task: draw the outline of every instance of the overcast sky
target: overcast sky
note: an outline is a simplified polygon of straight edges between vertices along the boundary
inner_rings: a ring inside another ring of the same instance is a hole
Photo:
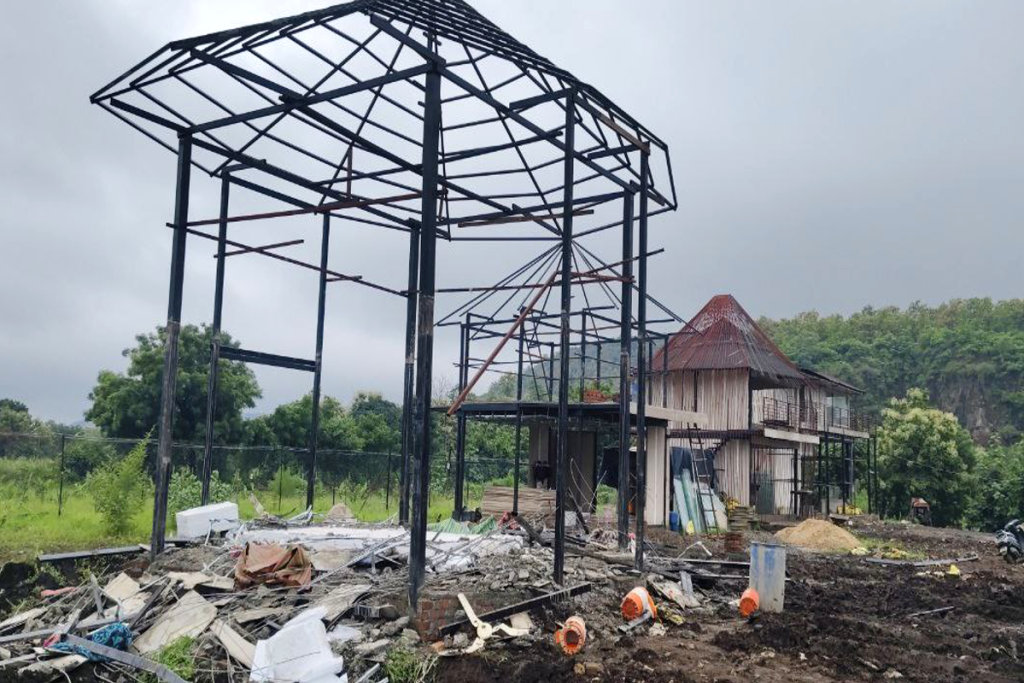
[[[862,308],[978,296],[1021,297],[1024,202],[1024,4],[1013,0],[748,1],[474,0],[477,8],[520,40],[599,89],[660,135],[670,146],[681,207],[652,224],[652,239],[668,251],[651,262],[652,291],[687,318],[715,293],[732,292],[753,316],[785,317],[807,310],[848,314]],[[323,6],[324,2],[83,0],[56,2],[9,0],[0,27],[0,79],[4,92],[0,116],[0,395],[24,400],[37,416],[71,422],[80,420],[99,369],[124,369],[121,350],[165,320],[170,234],[162,225],[172,217],[174,157],[87,102],[89,94],[168,41]],[[375,390],[397,400],[401,395],[403,303],[361,288],[331,289],[325,347],[324,390],[347,401],[356,390]],[[230,272],[224,327],[250,348],[311,358],[315,317],[315,280],[261,265]],[[206,244],[189,252],[184,322],[208,322],[211,316],[213,262]],[[257,368],[266,411],[309,390],[308,374]],[[467,258],[462,285],[494,280],[489,264]],[[435,368],[450,376],[455,339],[442,335]],[[215,207],[216,185],[197,184],[195,206]]]

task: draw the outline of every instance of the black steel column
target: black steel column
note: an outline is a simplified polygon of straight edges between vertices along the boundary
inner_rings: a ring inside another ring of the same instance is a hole
[[[399,519],[400,524],[405,525],[409,524],[410,486],[410,465],[414,442],[415,384],[414,380],[415,360],[416,328],[420,230],[414,227],[410,233],[407,297],[404,390],[401,432],[401,452]]]
[[[586,326],[587,322],[586,315],[586,311],[581,311],[581,327],[580,356],[579,400],[582,404],[584,400],[584,393],[586,389],[586,379],[585,375],[586,361]]]
[[[617,506],[618,510],[618,546],[620,551],[628,550],[629,513],[631,422],[630,398],[631,380],[632,294],[632,266],[633,242],[632,235],[633,213],[633,197],[631,193],[626,193],[623,199],[622,266],[620,341],[619,391],[620,399],[620,420]]]
[[[441,110],[440,91],[440,73],[436,64],[426,75],[424,99],[424,128],[422,154],[422,181],[420,269],[419,273],[416,375],[416,408],[414,440],[414,456],[411,463],[412,491],[412,517],[409,568],[409,604],[412,611],[418,610],[418,592],[424,581],[425,564],[427,513],[429,491],[432,424],[431,419],[432,359],[434,326],[435,270],[438,186],[438,154]]]
[[[823,466],[825,487],[826,502],[825,515],[831,514],[831,488],[830,441],[829,432],[825,433],[823,450],[824,460]]]
[[[554,351],[555,347],[553,343],[549,344],[548,373],[548,394],[550,402],[554,400],[554,387],[555,383],[554,376]]]
[[[163,551],[165,545],[168,493],[172,461],[174,415],[184,274],[190,183],[192,141],[190,136],[184,134],[179,140],[174,222],[169,288],[167,323],[165,328],[164,351],[157,457],[155,472],[155,494],[151,544],[151,555],[154,557]]]
[[[464,411],[460,408],[456,417],[456,458],[454,478],[454,503],[453,518],[459,521],[463,519],[464,507],[465,448],[466,444],[466,419]],[[471,313],[466,312],[466,322],[460,326],[460,354],[458,380],[458,387],[460,395],[467,384],[469,379],[468,374],[469,358]]]
[[[230,178],[226,171],[222,177],[220,200],[220,213],[213,317],[211,333],[211,353],[208,379],[204,455],[202,475],[201,505],[209,504],[209,490],[212,473],[212,453],[215,435],[214,430],[216,403],[219,381],[219,362],[221,342],[220,337],[221,328],[226,260],[226,246],[227,224],[230,188]]]
[[[663,357],[662,362],[662,380],[661,384],[662,398],[662,407],[667,409],[668,405],[667,400],[668,376],[668,359],[669,343],[670,337],[666,334],[663,340],[662,353]]]
[[[523,362],[525,327],[525,323],[519,327],[517,372],[516,407],[515,442],[515,466],[513,476],[513,502],[512,515],[518,515],[520,467],[521,451],[522,404],[523,394]]]
[[[799,447],[793,449],[793,456],[792,467],[793,471],[792,490],[792,507],[794,516],[799,516],[798,469]]]
[[[312,397],[312,410],[309,440],[309,453],[306,502],[308,509],[313,506],[315,491],[317,452],[320,416],[322,361],[327,276],[330,228],[330,214],[326,212],[323,216],[319,283],[315,362]]]
[[[637,410],[637,494],[636,517],[636,544],[635,567],[639,570],[643,569],[646,493],[647,449],[646,420],[646,385],[648,372],[644,356],[647,339],[646,332],[647,265],[648,239],[647,231],[648,217],[648,176],[649,154],[641,151],[641,180],[639,220],[639,235],[638,330],[638,355]]]
[[[561,244],[561,297],[560,364],[558,406],[558,428],[556,478],[555,537],[553,581],[562,586],[564,579],[565,524],[569,427],[570,347],[571,319],[573,198],[574,176],[575,93],[571,89],[565,101],[565,145],[562,237]]]

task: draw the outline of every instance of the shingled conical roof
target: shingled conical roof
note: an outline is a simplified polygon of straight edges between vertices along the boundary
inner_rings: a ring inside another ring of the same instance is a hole
[[[787,384],[804,381],[802,373],[778,348],[736,300],[732,295],[716,295],[689,322],[687,326],[669,340],[667,347],[669,370],[748,369],[760,378]],[[663,367],[663,347],[653,357],[652,366],[659,369]]]

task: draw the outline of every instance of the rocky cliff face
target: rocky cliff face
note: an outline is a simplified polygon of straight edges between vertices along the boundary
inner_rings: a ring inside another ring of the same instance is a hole
[[[964,427],[970,432],[975,442],[984,445],[988,443],[994,434],[994,425],[1005,424],[1007,416],[1003,415],[997,402],[991,400],[991,389],[978,377],[964,378],[945,378],[929,388],[933,401],[943,410],[953,413]]]

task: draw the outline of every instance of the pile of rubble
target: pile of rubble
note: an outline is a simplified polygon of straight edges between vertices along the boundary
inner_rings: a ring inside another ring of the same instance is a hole
[[[714,558],[702,543],[683,552],[653,543],[647,547],[644,573],[636,572],[632,554],[620,553],[614,530],[576,531],[568,537],[565,586],[552,583],[552,533],[521,518],[476,526],[447,523],[427,535],[427,577],[415,615],[407,605],[409,531],[399,526],[358,524],[340,510],[323,518],[308,512],[287,520],[267,516],[239,525],[236,510],[192,510],[180,528],[196,529],[196,518],[206,515],[197,538],[170,549],[148,565],[143,554],[103,578],[91,575],[80,585],[42,592],[39,601],[0,622],[0,678],[13,671],[23,680],[59,680],[78,667],[91,666],[98,680],[137,680],[141,670],[166,683],[184,680],[164,664],[163,654],[187,637],[196,680],[383,682],[389,652],[421,649],[422,660],[468,654],[486,647],[524,647],[542,638],[569,654],[612,646],[636,629],[663,629],[684,624],[684,615],[735,609],[738,593],[746,586],[748,562]],[[72,559],[68,554],[40,559]]]

